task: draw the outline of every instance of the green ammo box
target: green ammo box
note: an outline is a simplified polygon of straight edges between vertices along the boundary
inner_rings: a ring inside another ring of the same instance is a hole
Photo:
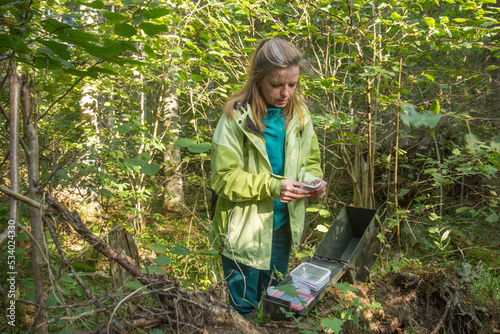
[[[299,315],[304,315],[316,305],[331,287],[342,277],[349,282],[362,281],[366,279],[380,249],[380,245],[377,235],[381,229],[376,219],[377,210],[345,206],[341,211],[318,246],[313,257],[305,261],[292,271],[278,286],[292,284],[296,286],[299,294],[294,300],[276,289],[270,288],[263,298],[263,311],[270,316],[272,320],[288,320],[281,308],[289,312],[293,312]]]

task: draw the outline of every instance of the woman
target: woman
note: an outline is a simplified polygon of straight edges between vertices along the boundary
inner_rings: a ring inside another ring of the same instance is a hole
[[[218,196],[209,237],[214,248],[221,250],[222,263],[230,294],[230,304],[244,316],[253,311],[260,301],[262,291],[270,285],[275,285],[287,272],[290,252],[299,247],[304,225],[305,208],[304,197],[324,197],[327,183],[322,178],[319,147],[310,116],[299,88],[299,73],[303,62],[301,52],[291,44],[283,40],[274,38],[264,40],[258,45],[251,58],[247,82],[242,89],[229,98],[212,140],[211,179],[212,188]],[[314,191],[300,188],[307,183],[319,185]]]

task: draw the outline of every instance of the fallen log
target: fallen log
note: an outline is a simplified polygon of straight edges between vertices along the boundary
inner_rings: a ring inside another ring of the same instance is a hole
[[[64,219],[80,236],[102,254],[119,265],[159,296],[161,307],[147,317],[141,317],[117,320],[109,319],[108,324],[103,325],[97,329],[80,333],[118,333],[125,329],[140,328],[151,328],[168,323],[174,333],[205,333],[207,328],[212,328],[207,332],[213,332],[214,328],[219,333],[246,333],[253,334],[262,333],[237,312],[228,305],[226,299],[215,297],[211,292],[201,293],[196,290],[193,293],[182,288],[177,280],[169,280],[161,275],[150,276],[143,273],[125,257],[118,252],[103,239],[95,235],[82,221],[76,211],[71,213],[67,208],[48,193],[43,192],[48,207],[47,214]],[[121,304],[126,298],[116,305],[117,309]]]

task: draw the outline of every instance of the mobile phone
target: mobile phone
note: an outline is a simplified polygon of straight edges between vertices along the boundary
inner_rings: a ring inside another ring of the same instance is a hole
[[[308,190],[309,191],[313,191],[320,186],[321,183],[316,183],[318,184],[306,184],[300,187],[302,189]]]

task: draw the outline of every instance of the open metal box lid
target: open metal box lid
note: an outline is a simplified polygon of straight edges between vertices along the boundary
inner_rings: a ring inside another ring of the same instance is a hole
[[[377,236],[380,230],[379,224],[375,221],[377,210],[360,208],[349,206],[345,206],[341,211],[318,246],[314,254],[314,258],[330,261],[348,264],[348,269],[351,274],[350,282],[359,281],[364,281],[368,275],[369,271],[375,260],[375,255],[380,251],[380,244]]]

